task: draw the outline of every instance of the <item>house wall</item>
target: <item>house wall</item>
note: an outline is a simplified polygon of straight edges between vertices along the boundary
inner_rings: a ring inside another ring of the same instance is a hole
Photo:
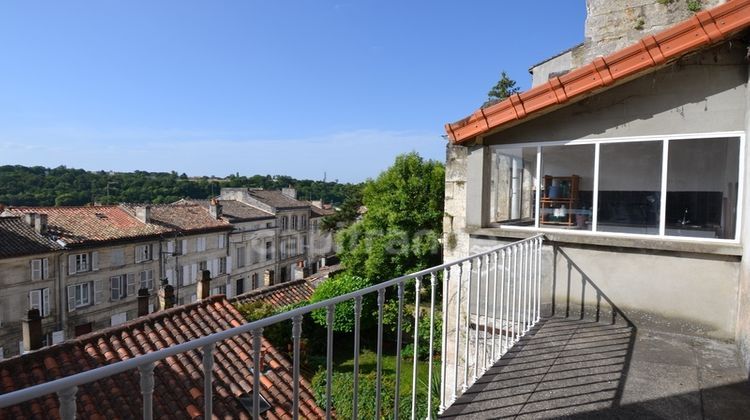
[[[746,192],[743,198],[743,208],[746,209],[743,221],[741,236],[745,245],[743,249],[739,280],[739,312],[737,322],[737,332],[735,337],[749,377],[750,377],[750,246],[747,246],[747,242],[750,241],[750,219],[747,215],[750,210],[750,195]],[[750,135],[750,90],[746,92],[746,129],[747,135]],[[750,179],[750,172],[746,168],[744,176],[745,185],[749,185]],[[750,147],[746,144],[745,156],[750,156]],[[750,81],[750,73],[748,77]]]
[[[497,133],[488,135],[467,146],[449,145],[446,163],[446,196],[444,226],[445,262],[467,256],[472,251],[507,242],[509,237],[524,237],[533,233],[487,228],[490,220],[491,145],[500,145],[640,136],[703,133],[722,131],[745,131],[748,124],[746,47],[736,42],[727,43],[686,58],[650,74]],[[626,241],[604,235],[598,236],[549,235],[543,263],[546,270],[544,303],[558,315],[563,302],[570,316],[579,316],[582,302],[586,314],[595,307],[597,293],[605,296],[637,326],[731,340],[737,335],[748,353],[750,346],[750,313],[746,303],[750,295],[750,280],[746,266],[742,270],[739,256],[743,251],[739,245],[713,244],[705,246],[676,240],[660,239],[631,239]],[[747,211],[750,207],[745,197],[743,238],[749,235]],[[456,284],[447,292],[449,303],[456,296]],[[449,324],[448,333],[449,339],[453,328]]]
[[[197,284],[200,279],[200,263],[207,262],[207,269],[212,272],[211,289],[226,285],[227,294],[232,295],[232,285],[228,283],[229,273],[220,274],[213,272],[211,265],[213,261],[228,257],[229,241],[226,239],[228,232],[212,232],[178,236],[176,240],[187,240],[187,248],[183,253],[176,256],[167,256],[164,261],[164,272],[178,268],[183,272],[183,282],[174,281],[174,291],[178,305],[192,303],[197,297]],[[206,238],[206,249],[198,252],[197,243],[198,238]],[[219,248],[219,236],[225,236],[225,248]],[[167,240],[162,243],[162,250],[167,251]],[[227,258],[227,266],[234,263]],[[188,267],[186,278],[184,267]]]
[[[275,270],[276,258],[276,241],[277,229],[275,220],[271,218],[248,222],[234,223],[235,228],[229,236],[230,250],[229,250],[233,266],[229,281],[233,287],[235,293],[237,293],[237,283],[242,281],[244,293],[253,289],[252,276],[257,274],[260,287],[268,285],[263,282],[267,270]],[[237,267],[237,248],[245,246],[245,258],[246,264],[242,267]],[[272,242],[272,255],[270,261],[266,257],[266,241]],[[272,227],[266,228],[266,223],[271,223]]]
[[[58,281],[57,258],[56,254],[51,253],[8,258],[0,260],[0,312],[0,346],[3,350],[3,357],[7,358],[19,354],[19,344],[22,340],[21,320],[27,315],[27,311],[30,309],[29,292],[33,290],[48,288],[50,301],[49,306],[50,311],[48,316],[43,318],[42,325],[42,330],[45,335],[49,335],[59,328],[59,307],[57,299],[57,290],[56,286]],[[48,262],[48,277],[40,280],[32,280],[31,273],[31,260],[46,258]]]

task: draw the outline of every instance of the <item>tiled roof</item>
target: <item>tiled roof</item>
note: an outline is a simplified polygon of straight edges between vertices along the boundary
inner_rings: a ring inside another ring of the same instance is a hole
[[[149,224],[161,227],[168,230],[179,230],[185,232],[196,231],[219,230],[229,230],[233,226],[224,220],[218,220],[212,217],[206,208],[198,204],[186,203],[174,204],[150,205],[151,211]],[[135,215],[135,210],[138,205],[130,204],[120,205],[133,215]]]
[[[243,324],[244,320],[238,311],[222,296],[214,296],[206,300],[141,317],[131,322],[0,362],[0,394],[5,393],[130,358]],[[155,390],[153,396],[154,419],[180,419],[201,418],[203,411],[203,381],[201,353],[194,350],[157,362],[155,370]],[[241,404],[237,397],[252,393],[252,339],[250,334],[242,334],[216,344],[214,355],[214,396],[213,403],[214,417],[248,419],[252,416]],[[79,387],[77,398],[77,418],[141,418],[142,408],[138,371],[134,370]],[[262,343],[263,369],[260,393],[272,407],[261,416],[271,419],[292,417],[292,364],[264,339]],[[55,395],[49,395],[31,401],[0,410],[0,419],[58,418],[58,400]],[[323,418],[325,413],[315,405],[310,384],[301,377],[300,386],[300,418]]]
[[[278,209],[307,207],[309,204],[299,200],[294,199],[284,194],[280,191],[275,190],[249,189],[248,191],[249,195],[266,204]]]
[[[217,200],[222,207],[222,217],[226,219],[230,222],[236,222],[265,219],[274,219],[275,215],[247,204],[236,200]],[[210,204],[210,200],[184,200],[185,202],[198,204],[208,209]]]
[[[12,214],[40,213],[48,215],[48,233],[51,237],[58,238],[69,244],[78,244],[155,236],[170,230],[158,225],[145,224],[141,222],[122,208],[113,205],[111,206],[60,207],[10,207],[5,211]]]
[[[310,218],[323,217],[334,214],[336,210],[332,209],[326,209],[318,207],[312,204],[310,204],[311,214]]]
[[[308,301],[312,295],[314,290],[307,280],[301,279],[254,290],[237,296],[231,299],[232,303],[242,304],[251,302],[262,301],[279,308]]]
[[[750,0],[732,0],[708,10],[699,12],[689,19],[654,35],[650,35],[630,46],[604,57],[598,57],[590,63],[559,77],[553,77],[546,83],[519,94],[515,94],[503,101],[475,112],[470,116],[452,124],[446,124],[445,130],[453,143],[465,143],[481,135],[511,127],[521,121],[562,107],[586,96],[612,87],[659,68],[685,55],[728,39],[750,26]]]
[[[0,257],[11,257],[15,256],[37,254],[51,252],[61,248],[58,244],[46,237],[38,233],[20,217],[0,217]]]

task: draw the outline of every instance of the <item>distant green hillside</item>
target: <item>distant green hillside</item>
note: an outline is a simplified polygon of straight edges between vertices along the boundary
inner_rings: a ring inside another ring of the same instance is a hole
[[[287,176],[255,175],[250,177],[235,175],[218,179],[214,177],[188,178],[185,174],[137,171],[130,173],[93,172],[61,166],[56,168],[13,166],[0,166],[0,203],[10,205],[45,206],[60,205],[84,205],[90,203],[144,202],[157,203],[168,203],[184,198],[206,199],[219,193],[221,187],[259,187],[267,189],[278,189],[292,185],[297,188],[299,198],[305,200],[323,199],[328,203],[342,203],[346,197],[360,190],[361,184],[300,180]]]

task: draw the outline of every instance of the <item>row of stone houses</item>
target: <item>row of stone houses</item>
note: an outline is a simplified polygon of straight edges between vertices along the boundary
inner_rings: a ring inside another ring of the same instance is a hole
[[[300,278],[319,269],[334,252],[331,234],[318,229],[319,219],[332,211],[296,199],[295,190],[273,191],[245,189],[222,190],[220,197],[211,201],[185,200],[169,205],[118,205],[75,207],[8,207],[3,210],[0,219],[0,359],[104,328],[117,325],[162,308],[195,302],[201,294],[200,286],[210,287],[207,293],[234,296],[259,288]],[[211,282],[201,284],[203,278]]]

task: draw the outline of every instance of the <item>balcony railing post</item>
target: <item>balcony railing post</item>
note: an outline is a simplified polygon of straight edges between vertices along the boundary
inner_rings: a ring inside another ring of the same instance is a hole
[[[154,380],[153,371],[154,373],[155,363],[150,363],[139,366],[140,385],[143,402],[143,420],[151,420],[153,417],[153,402]]]
[[[74,386],[58,392],[58,397],[60,406],[59,409],[60,416],[62,420],[74,420],[76,417],[76,394],[78,390],[78,387]]]
[[[418,356],[418,340],[419,336],[418,332],[419,322],[421,277],[415,277],[415,298],[414,321],[414,328],[413,333],[414,337],[413,356],[412,388],[411,415],[411,419],[415,420],[416,416],[417,391],[417,378]]]
[[[472,278],[474,270],[474,260],[473,258],[469,260],[469,270],[467,274],[467,288],[465,312],[466,326],[466,335],[464,357],[464,378],[462,388],[462,393],[468,389],[469,354],[469,343],[471,338],[470,333],[471,328],[470,309],[470,301],[472,286]]]
[[[536,320],[539,321],[541,312],[541,283],[542,257],[543,241],[541,237],[537,239],[539,249],[537,255],[537,287],[539,291],[537,298],[537,313]]]
[[[483,338],[482,361],[482,374],[486,371],[487,367],[487,351],[488,325],[489,293],[490,260],[490,255],[485,255],[485,266],[484,299],[484,331]]]
[[[253,363],[253,378],[252,413],[253,419],[258,420],[260,417],[259,405],[260,407],[260,377],[262,373],[261,370],[261,343],[263,332],[263,328],[259,328],[252,330]]]
[[[433,374],[434,332],[435,306],[437,278],[434,272],[433,272],[430,277],[431,293],[430,318],[429,348],[428,367],[428,377],[427,412],[427,419],[432,419],[432,386]]]
[[[327,345],[326,366],[327,370],[326,381],[326,419],[330,420],[332,416],[332,395],[333,351],[333,329],[335,318],[335,305],[329,305],[327,308],[327,315],[326,319],[327,329]]]
[[[398,420],[399,416],[400,388],[401,364],[402,331],[404,295],[404,282],[400,282],[398,285],[398,289],[397,293],[398,299],[397,332],[396,355],[395,387],[394,396],[394,420]]]
[[[490,365],[494,364],[496,360],[496,339],[497,317],[497,302],[498,272],[500,268],[499,259],[499,252],[492,253],[494,257],[493,284],[493,288],[492,297],[493,301],[492,305],[493,309],[493,315],[492,328],[491,343],[492,341],[491,350]]]
[[[377,298],[378,310],[377,344],[376,376],[376,403],[375,412],[376,418],[381,418],[381,413],[382,402],[381,399],[382,377],[382,358],[383,336],[383,310],[385,293],[385,289],[379,289]]]
[[[457,295],[455,303],[456,319],[456,324],[455,335],[456,339],[454,345],[454,382],[451,395],[451,401],[455,401],[457,398],[458,382],[458,372],[459,358],[461,334],[462,334],[461,327],[461,316],[460,311],[463,283],[463,263],[459,263],[458,268],[458,279],[456,283]]]
[[[208,419],[212,418],[213,410],[213,388],[212,384],[213,380],[213,357],[214,343],[203,346],[202,353],[202,362],[204,378],[204,418]]]
[[[447,357],[447,324],[448,302],[448,294],[450,283],[450,272],[451,268],[450,267],[443,270],[443,283],[442,304],[441,309],[442,313],[441,352],[441,371],[440,404],[438,414],[442,414],[446,407],[446,389]]]
[[[299,388],[300,376],[300,345],[302,325],[303,318],[301,315],[292,318],[293,358],[293,419],[296,420],[299,418],[299,399],[300,392]]]
[[[475,304],[475,320],[474,324],[475,328],[474,351],[474,366],[472,380],[472,385],[478,379],[479,351],[479,339],[480,303],[482,279],[482,257],[477,257],[477,274],[476,278],[477,282],[477,290]]]
[[[354,320],[355,324],[354,333],[354,351],[353,384],[353,397],[352,418],[358,418],[358,398],[359,394],[358,390],[359,386],[359,367],[360,345],[360,330],[361,318],[362,296],[357,296],[355,299],[354,313],[355,317]]]

